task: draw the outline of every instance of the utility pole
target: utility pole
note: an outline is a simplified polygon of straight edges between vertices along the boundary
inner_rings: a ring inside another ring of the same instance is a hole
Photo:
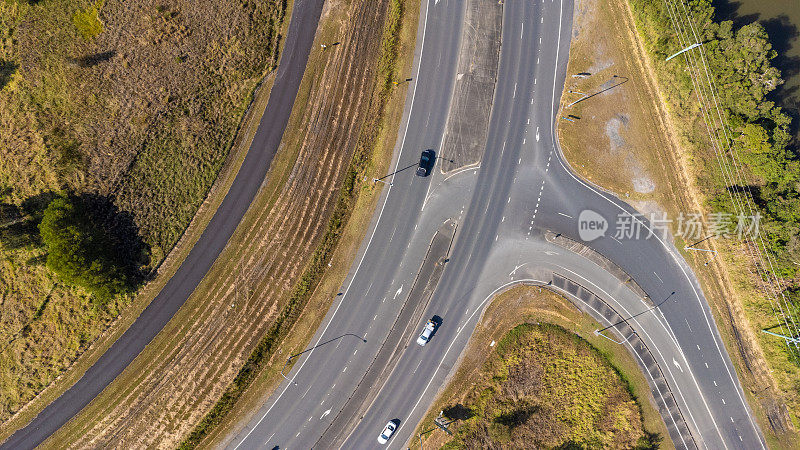
[[[288,364],[291,360],[293,356],[290,356],[282,368],[280,372],[281,374],[285,379],[297,387],[298,383],[291,380],[284,374],[284,370]]]

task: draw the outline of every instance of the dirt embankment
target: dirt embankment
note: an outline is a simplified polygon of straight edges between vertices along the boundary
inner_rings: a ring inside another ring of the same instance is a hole
[[[335,30],[328,34],[318,31],[317,41],[324,39],[329,48],[323,51],[317,43],[286,134],[269,177],[285,180],[285,184],[268,184],[256,200],[225,251],[201,285],[177,316],[134,363],[76,422],[83,425],[69,427],[52,438],[49,444],[69,442],[78,447],[138,447],[158,445],[175,445],[209,410],[232,381],[241,365],[282,308],[326,230],[330,216],[364,124],[369,115],[387,3],[364,0],[341,4],[322,19]]]

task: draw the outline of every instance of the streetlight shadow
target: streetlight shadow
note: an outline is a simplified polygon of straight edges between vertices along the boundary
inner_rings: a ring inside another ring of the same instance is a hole
[[[659,303],[639,313],[633,315],[627,318],[623,318],[623,319],[613,324],[599,330],[595,333],[601,333],[607,329],[615,327],[620,324],[625,323],[629,320],[649,312],[656,309],[662,305],[677,292],[674,291],[666,297]]]
[[[355,334],[347,333],[340,336],[333,338],[321,343],[311,347],[303,351],[296,354],[290,356],[289,359],[290,360],[296,357],[335,341],[343,338],[347,336],[351,336],[355,337],[359,339],[366,344],[367,340]]]
[[[381,181],[384,179],[401,172],[406,170],[412,168],[419,166],[419,163],[413,163],[413,164],[397,170],[381,177],[379,178],[375,178],[374,181]]]

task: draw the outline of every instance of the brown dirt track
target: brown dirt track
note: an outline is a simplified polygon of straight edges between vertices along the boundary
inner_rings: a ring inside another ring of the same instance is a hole
[[[343,179],[371,108],[377,63],[387,2],[354,0],[339,3],[334,11],[327,7],[325,20],[339,21],[338,45],[315,57],[324,59],[317,72],[309,69],[303,82],[313,84],[306,98],[302,86],[290,124],[295,129],[285,135],[269,178],[285,174],[274,173],[283,156],[297,152],[295,163],[287,168],[285,184],[262,190],[223,254],[184,307],[127,371],[71,423],[46,442],[47,446],[114,447],[175,446],[208,411],[230,383],[258,340],[281,309],[325,231]],[[312,52],[321,52],[318,42]]]

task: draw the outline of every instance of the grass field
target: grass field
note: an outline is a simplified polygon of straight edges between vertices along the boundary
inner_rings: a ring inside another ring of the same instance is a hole
[[[663,67],[654,68],[651,56],[641,46],[632,14],[625,0],[582,0],[576,11],[576,32],[570,54],[569,73],[591,72],[593,76],[582,79],[569,79],[564,91],[595,92],[616,75],[626,78],[626,83],[563,111],[581,118],[573,122],[560,122],[559,131],[560,141],[567,158],[578,173],[630,202],[645,214],[664,213],[675,219],[679,213],[709,212],[707,194],[710,188],[705,166],[715,163],[715,156],[699,125],[698,110],[672,104],[661,89],[659,74]],[[778,448],[791,448],[799,444],[794,424],[800,412],[800,399],[797,388],[800,368],[789,359],[783,342],[759,332],[775,324],[775,317],[763,292],[756,288],[760,283],[748,261],[740,258],[746,251],[738,241],[717,239],[710,243],[720,254],[711,261],[707,252],[682,251],[700,279],[726,346],[735,364],[749,401],[770,444]],[[565,92],[565,104],[578,99],[581,95]],[[674,242],[679,249],[690,243],[677,236]],[[603,140],[586,138],[603,135]],[[670,231],[676,233],[676,222]]]
[[[35,225],[48,201],[57,193],[93,193],[114,203],[125,215],[131,217],[150,252],[149,272],[159,266],[188,226],[228,158],[230,148],[256,85],[275,67],[285,2],[267,0],[244,3],[231,1],[170,2],[169,6],[147,0],[133,2],[44,0],[38,2],[0,1],[0,138],[4,142],[0,168],[0,422],[6,425],[12,416],[63,373],[130,307],[133,297],[120,297],[100,307],[91,303],[88,293],[64,284],[44,266],[45,255]]]
[[[665,448],[671,445],[661,418],[653,406],[649,388],[634,360],[626,350],[594,334],[597,324],[556,293],[531,287],[516,287],[495,297],[483,315],[452,377],[443,389],[414,433],[410,446],[417,449],[421,433],[424,448],[573,448],[646,448],[660,442]],[[441,410],[453,422],[448,428],[455,434],[452,439],[432,423]]]

